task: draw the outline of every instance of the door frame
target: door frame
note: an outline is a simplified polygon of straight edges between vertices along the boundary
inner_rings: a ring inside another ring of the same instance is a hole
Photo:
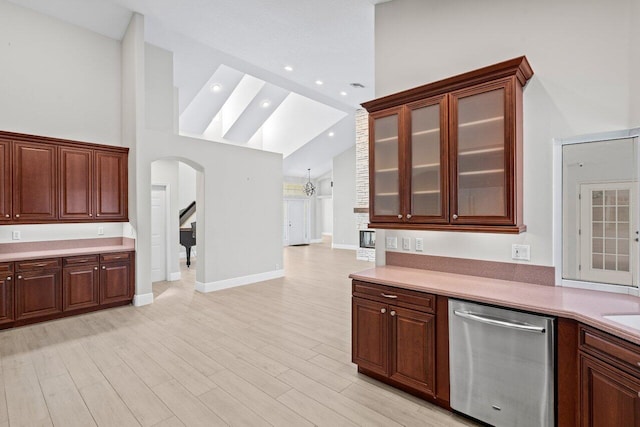
[[[165,281],[171,281],[171,276],[170,265],[169,261],[171,257],[171,241],[170,237],[171,233],[170,220],[171,207],[170,198],[171,193],[170,188],[170,184],[162,183],[151,183],[151,192],[158,189],[165,192]]]

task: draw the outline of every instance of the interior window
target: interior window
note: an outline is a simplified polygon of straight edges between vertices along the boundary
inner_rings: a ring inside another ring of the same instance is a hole
[[[563,228],[563,279],[638,287],[638,182],[637,139],[629,138],[566,145],[562,146],[562,158],[563,202],[562,206]]]

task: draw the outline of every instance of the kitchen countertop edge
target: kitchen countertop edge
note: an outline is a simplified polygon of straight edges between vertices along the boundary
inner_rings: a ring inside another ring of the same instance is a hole
[[[614,314],[640,314],[640,298],[630,295],[554,286],[548,286],[473,276],[394,266],[382,266],[350,274],[351,279],[406,289],[432,293],[448,297],[463,299],[537,313],[572,319],[634,343],[640,346],[640,331],[607,319],[602,316]]]

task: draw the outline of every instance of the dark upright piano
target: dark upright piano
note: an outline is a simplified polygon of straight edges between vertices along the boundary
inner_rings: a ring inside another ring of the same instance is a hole
[[[191,222],[191,228],[183,227],[182,226],[186,220],[192,216],[195,213],[196,205],[195,201],[188,206],[180,211],[180,222],[181,226],[180,231],[180,244],[185,247],[186,251],[186,260],[187,267],[190,267],[191,261],[190,263],[191,248],[196,245],[196,222]]]

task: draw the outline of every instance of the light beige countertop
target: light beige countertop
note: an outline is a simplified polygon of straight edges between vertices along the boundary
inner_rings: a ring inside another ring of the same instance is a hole
[[[0,262],[8,262],[37,259],[63,257],[82,255],[105,253],[135,251],[135,239],[119,237],[117,238],[104,238],[48,241],[0,244]]]
[[[640,345],[640,330],[635,329],[607,319],[602,316],[614,314],[640,314],[640,297],[604,292],[553,286],[547,286],[472,276],[393,266],[382,266],[351,274],[349,277],[357,280],[431,293],[539,313],[572,319],[594,327]]]

